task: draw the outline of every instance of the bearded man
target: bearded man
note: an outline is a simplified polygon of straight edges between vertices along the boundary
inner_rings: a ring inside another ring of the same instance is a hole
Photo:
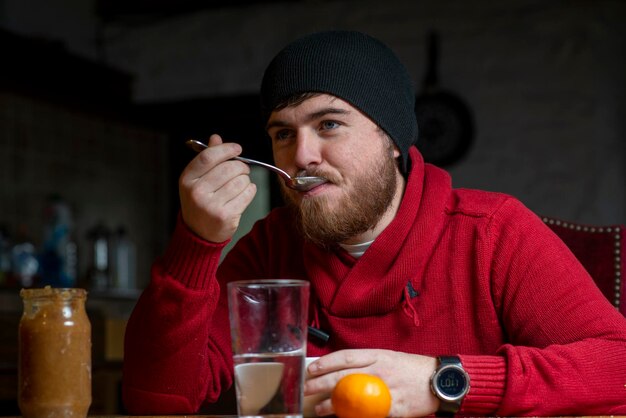
[[[311,291],[309,326],[327,332],[329,339],[309,338],[306,355],[320,358],[309,366],[305,394],[329,393],[340,378],[355,371],[381,376],[392,392],[391,416],[421,416],[437,413],[505,415],[614,415],[626,413],[626,319],[608,303],[579,262],[541,220],[510,195],[453,189],[447,172],[425,163],[414,145],[417,139],[413,86],[406,70],[387,45],[362,33],[335,30],[305,36],[285,47],[267,67],[261,86],[261,106],[276,165],[291,175],[321,176],[328,181],[306,192],[282,188],[287,205],[273,210],[219,262],[223,248],[236,231],[241,215],[256,193],[246,164],[231,159],[243,151],[238,144],[224,143],[218,135],[210,136],[209,147],[190,162],[179,179],[181,211],[171,243],[153,267],[151,282],[142,295],[129,322],[126,335],[123,396],[128,411],[135,414],[190,414],[213,402],[233,384],[233,366],[225,289],[232,280],[290,278],[310,281]],[[465,378],[452,399],[437,392],[436,371],[451,364]],[[317,415],[332,415],[333,406],[328,398],[316,406]]]

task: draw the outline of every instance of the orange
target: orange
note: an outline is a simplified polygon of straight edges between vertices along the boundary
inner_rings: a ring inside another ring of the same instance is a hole
[[[345,376],[339,380],[332,392],[331,397],[331,401],[336,415],[340,418],[386,418],[391,408],[391,395],[387,386],[383,380],[376,376],[365,374],[351,374]]]

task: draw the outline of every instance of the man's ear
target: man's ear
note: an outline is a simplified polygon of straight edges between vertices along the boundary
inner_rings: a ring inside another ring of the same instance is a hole
[[[400,157],[401,154],[399,149],[394,143],[393,150],[393,157],[396,158]]]

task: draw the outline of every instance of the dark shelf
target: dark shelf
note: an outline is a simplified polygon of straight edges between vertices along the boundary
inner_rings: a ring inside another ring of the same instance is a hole
[[[36,38],[26,37],[0,29],[0,46],[3,56],[0,72],[0,91],[12,92],[35,97],[49,101],[93,110],[116,109],[125,111],[130,105],[133,79],[131,75],[97,62],[69,53],[62,43]]]

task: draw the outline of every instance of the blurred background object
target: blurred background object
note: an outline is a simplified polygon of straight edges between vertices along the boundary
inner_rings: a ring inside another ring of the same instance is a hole
[[[112,274],[113,288],[122,291],[133,290],[137,289],[136,276],[136,248],[125,227],[120,225],[115,232],[113,237],[112,248],[113,255],[112,260]]]
[[[70,207],[59,195],[52,195],[47,198],[44,214],[44,226],[42,248],[39,255],[40,271],[40,286],[48,285],[59,288],[71,288],[77,286],[78,262],[77,246],[73,234],[74,224]]]

